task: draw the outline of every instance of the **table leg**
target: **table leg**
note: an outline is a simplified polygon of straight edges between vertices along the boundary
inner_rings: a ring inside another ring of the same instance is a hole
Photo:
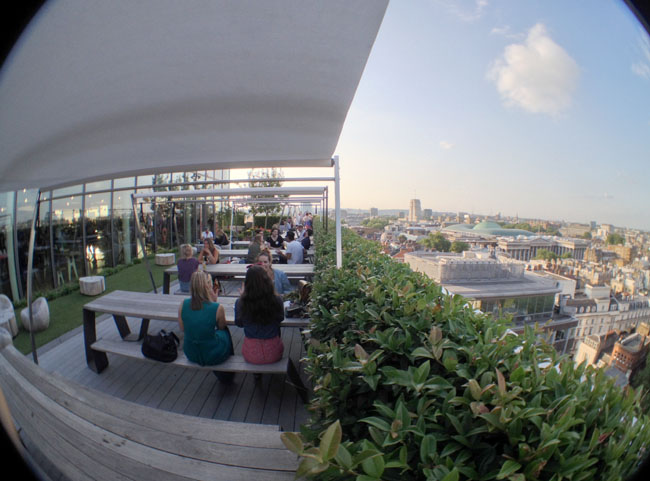
[[[125,316],[114,314],[113,317],[120,336],[124,340],[131,332],[129,326],[126,320]]]
[[[170,292],[170,274],[166,272],[164,272],[163,287],[163,294],[169,294]]]
[[[109,365],[106,353],[94,350],[90,347],[96,340],[96,325],[95,312],[87,309],[83,309],[83,320],[84,342],[87,364],[89,368],[97,373],[101,373]]]
[[[297,391],[303,403],[307,403],[308,399],[307,390],[302,381],[296,368],[291,359],[289,358],[287,375],[288,379],[288,383],[292,385]]]

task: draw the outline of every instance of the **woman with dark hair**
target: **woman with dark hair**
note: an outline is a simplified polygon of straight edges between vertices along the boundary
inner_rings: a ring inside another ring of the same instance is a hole
[[[277,362],[282,358],[284,347],[280,335],[280,324],[284,318],[284,305],[281,297],[276,294],[274,285],[267,273],[265,268],[257,265],[251,265],[247,271],[243,292],[235,304],[235,325],[243,327],[245,336],[242,349],[242,354],[246,361],[255,364],[267,364]]]
[[[227,328],[224,308],[217,301],[216,295],[212,289],[212,281],[210,275],[202,271],[198,271],[191,274],[190,287],[191,298],[183,301],[179,307],[178,320],[180,328],[184,333],[183,350],[188,360],[203,366],[220,364],[234,353],[230,334]],[[225,382],[232,380],[232,373],[223,373],[215,372],[216,377]]]

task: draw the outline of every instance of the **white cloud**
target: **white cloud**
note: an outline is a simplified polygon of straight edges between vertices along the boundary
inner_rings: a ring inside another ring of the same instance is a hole
[[[639,40],[639,44],[643,58],[643,59],[633,64],[631,68],[634,73],[639,76],[648,80],[650,80],[650,38],[644,30],[640,30]]]
[[[448,150],[454,147],[454,144],[446,141],[440,141],[439,143],[440,147],[446,150]]]
[[[494,62],[488,73],[488,78],[494,82],[506,104],[518,106],[530,112],[555,115],[567,109],[571,104],[572,93],[575,89],[579,73],[578,65],[567,52],[550,38],[543,24],[539,23],[531,28],[524,43],[512,44],[506,47],[501,57]]]
[[[439,4],[445,7],[450,12],[461,20],[467,22],[472,22],[477,20],[483,16],[485,9],[488,5],[488,0],[437,0]]]

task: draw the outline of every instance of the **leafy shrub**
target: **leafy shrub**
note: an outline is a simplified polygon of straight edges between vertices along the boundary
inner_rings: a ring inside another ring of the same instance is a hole
[[[434,282],[381,254],[377,245],[344,230],[343,269],[335,269],[333,235],[318,235],[316,275],[311,296],[312,331],[307,348],[306,369],[312,379],[315,393],[310,404],[311,418],[300,434],[284,433],[284,444],[303,458],[296,475],[328,480],[438,480],[475,479],[542,480],[623,479],[638,467],[650,442],[648,419],[638,408],[640,393],[620,390],[602,371],[581,365],[576,368],[570,359],[558,356],[553,347],[539,343],[532,328],[519,337],[508,332],[508,321],[495,319],[473,310],[461,296],[447,296]]]

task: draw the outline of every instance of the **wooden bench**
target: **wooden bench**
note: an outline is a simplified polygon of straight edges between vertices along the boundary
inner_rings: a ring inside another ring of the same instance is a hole
[[[144,481],[188,480],[293,480],[299,459],[282,445],[279,427],[199,418],[165,411],[128,402],[82,386],[56,374],[45,372],[10,345],[0,350],[0,384],[28,455],[51,479],[90,480],[136,479]]]
[[[177,359],[170,364],[193,369],[224,372],[261,374],[279,374],[286,375],[288,383],[295,387],[303,402],[307,402],[307,391],[292,361],[288,356],[273,364],[255,364],[249,363],[240,355],[232,355],[225,361],[217,365],[207,366],[202,366],[188,360],[180,347]],[[158,361],[147,358],[141,353],[141,343],[119,341],[100,339],[91,345],[92,350],[123,356],[134,359],[158,363]]]

